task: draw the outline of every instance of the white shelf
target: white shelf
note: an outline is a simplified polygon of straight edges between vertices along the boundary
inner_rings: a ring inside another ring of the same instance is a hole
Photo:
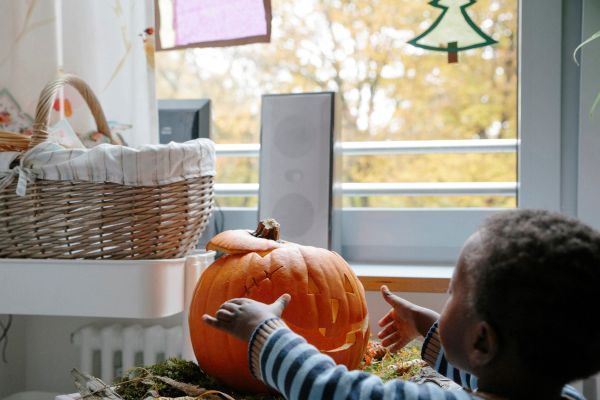
[[[120,261],[104,260],[44,260],[22,259],[0,259],[0,314],[52,315],[59,316],[86,316],[120,318],[161,318],[184,311],[185,267],[185,258],[165,260]]]

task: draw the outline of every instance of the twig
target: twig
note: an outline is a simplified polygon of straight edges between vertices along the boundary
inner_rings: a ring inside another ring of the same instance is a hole
[[[235,400],[234,398],[225,393],[215,390],[207,390],[207,391],[195,398],[200,399],[208,395],[215,395],[221,396],[228,400]]]
[[[99,380],[104,386],[87,394],[82,394],[82,399],[94,396],[108,389],[115,389],[125,384],[147,380],[158,380],[171,386],[183,392],[188,396],[192,396],[196,399],[201,399],[207,396],[217,395],[229,400],[236,400],[227,394],[217,390],[209,390],[190,384],[182,383],[170,378],[162,376],[154,375],[147,369],[143,367],[135,367],[129,370],[129,374],[138,370],[140,370],[145,374],[134,378],[111,385],[109,385]]]

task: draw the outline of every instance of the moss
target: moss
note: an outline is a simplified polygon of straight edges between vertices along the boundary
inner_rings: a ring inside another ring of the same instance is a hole
[[[116,391],[125,400],[137,400],[145,398],[149,391],[154,391],[162,396],[169,397],[180,397],[185,395],[185,393],[157,379],[153,379],[152,376],[160,376],[170,378],[178,382],[187,383],[195,385],[204,388],[214,388],[218,390],[218,384],[214,379],[206,375],[196,364],[192,362],[174,358],[171,358],[161,363],[129,370],[124,376],[115,380],[114,384],[118,385]]]
[[[420,360],[421,342],[413,341],[398,352],[392,353],[386,351],[378,357],[374,357],[370,362],[363,361],[360,368],[366,372],[379,376],[382,380],[386,381],[399,378],[405,380],[407,380],[414,376],[423,366],[419,363],[411,363],[411,361]]]
[[[154,392],[162,396],[173,398],[185,396],[184,392],[169,385],[153,377],[159,376],[170,378],[178,382],[191,384],[202,388],[220,391],[229,395],[238,400],[267,400],[284,399],[276,394],[250,395],[240,394],[220,384],[214,379],[207,375],[193,362],[172,358],[162,363],[131,370],[125,375],[114,382],[118,386],[116,392],[125,400],[140,400],[146,398],[149,392]],[[365,358],[361,364],[360,369],[378,376],[385,381],[399,378],[408,380],[417,373],[422,366],[418,363],[409,363],[420,358],[421,343],[414,341],[395,354],[388,352],[375,342],[370,342]]]

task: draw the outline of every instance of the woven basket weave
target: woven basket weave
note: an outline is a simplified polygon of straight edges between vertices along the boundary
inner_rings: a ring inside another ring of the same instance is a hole
[[[29,147],[30,138],[27,136],[21,134],[3,131],[0,131],[0,151],[12,151],[19,152],[24,151]]]
[[[134,187],[112,183],[105,183],[38,180],[28,185],[26,196],[16,196],[16,181],[0,191],[0,257],[11,258],[109,259],[162,259],[183,257],[194,247],[209,218],[213,204],[213,176],[203,176],[163,185]],[[98,131],[110,136],[108,125],[95,95],[82,80],[72,75],[63,75],[47,85],[41,93],[37,108],[30,148],[46,140],[52,102],[58,90],[67,84],[73,86],[84,98],[94,117]]]

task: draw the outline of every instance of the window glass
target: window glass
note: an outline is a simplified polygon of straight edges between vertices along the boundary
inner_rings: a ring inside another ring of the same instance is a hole
[[[517,139],[517,16],[518,0],[480,0],[465,8],[473,23],[499,43],[495,45],[459,52],[459,63],[448,63],[447,54],[414,47],[407,42],[426,31],[444,11],[423,0],[273,0],[272,43],[223,48],[189,49],[157,53],[157,89],[159,98],[208,98],[212,99],[213,139],[218,143],[258,143],[260,128],[260,102],[262,94],[333,90],[340,93],[341,105],[342,137],[345,142],[459,140],[488,140],[491,146],[498,143],[494,139]],[[431,207],[516,207],[517,156],[513,146],[500,151],[407,153],[360,155],[344,155],[342,180],[346,183],[395,184],[400,188],[416,183],[422,188],[414,193],[348,195],[344,197],[344,207],[426,208]],[[256,157],[219,157],[217,183],[258,183],[259,163]],[[256,207],[257,196],[218,198],[222,206]],[[452,182],[474,188],[470,191],[452,191]],[[469,1],[441,2],[466,5]],[[434,192],[423,190],[433,186]],[[481,183],[488,185],[482,192]]]

